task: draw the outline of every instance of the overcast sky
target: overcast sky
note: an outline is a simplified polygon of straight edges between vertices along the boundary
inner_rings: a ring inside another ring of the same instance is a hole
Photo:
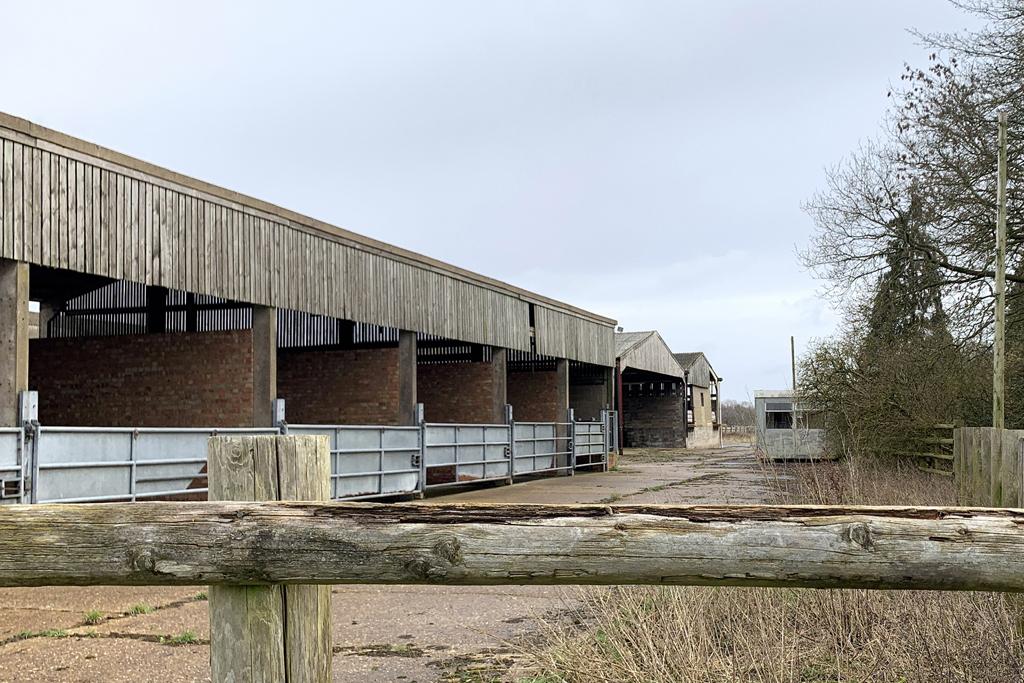
[[[799,205],[823,184],[824,170],[877,130],[886,106],[886,92],[907,61],[922,65],[927,55],[905,29],[956,31],[974,23],[943,0],[756,1],[496,0],[315,3],[113,3],[96,0],[88,3],[5,3],[0,58],[0,110],[383,240],[415,250],[617,319],[626,330],[658,329],[675,351],[704,350],[725,380],[725,397],[745,400],[754,389],[789,385],[789,334],[797,335],[798,346],[832,331],[836,317],[794,255],[813,229]]]

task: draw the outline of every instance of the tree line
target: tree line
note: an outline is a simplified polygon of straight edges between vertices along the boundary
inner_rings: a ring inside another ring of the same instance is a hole
[[[1018,0],[967,0],[953,3],[982,20],[980,30],[948,34],[915,34],[929,54],[924,66],[907,65],[889,94],[890,104],[881,130],[828,173],[825,187],[804,205],[816,226],[811,242],[799,257],[821,279],[824,289],[844,314],[841,329],[834,337],[815,342],[800,362],[800,392],[826,414],[829,444],[834,452],[882,455],[911,450],[916,437],[937,423],[991,424],[993,294],[997,164],[997,112],[1004,107],[1009,113],[1008,157],[1007,326],[1006,427],[1024,429],[1024,236],[1021,207],[1022,136],[1024,106],[1024,5]]]

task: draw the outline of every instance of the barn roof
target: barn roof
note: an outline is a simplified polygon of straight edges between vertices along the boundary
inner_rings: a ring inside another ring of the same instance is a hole
[[[697,386],[708,387],[711,385],[711,378],[715,376],[720,382],[722,378],[716,373],[704,353],[699,352],[692,352],[674,353],[673,356],[678,363],[684,370],[689,372],[689,382]]]
[[[44,267],[218,297],[232,301],[304,312],[607,366],[614,364],[614,320],[439,260],[345,230],[258,199],[192,178],[0,112],[0,194],[18,201],[0,201],[0,257]]]
[[[651,372],[672,377],[683,378],[683,371],[674,358],[670,349],[657,331],[615,333],[615,339],[616,357],[619,361],[621,371],[629,368]]]

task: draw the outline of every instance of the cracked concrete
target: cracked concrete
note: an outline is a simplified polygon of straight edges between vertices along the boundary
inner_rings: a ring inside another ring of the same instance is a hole
[[[333,668],[335,681],[402,682],[518,680],[528,673],[520,668],[523,644],[530,642],[535,617],[560,613],[577,601],[583,589],[541,586],[530,587],[360,586],[335,586],[332,591]],[[114,682],[146,680],[173,683],[209,680],[208,604],[196,596],[205,588],[113,587],[54,588],[0,589],[0,683],[30,681]],[[748,446],[699,451],[648,449],[628,451],[616,471],[547,478],[504,487],[469,490],[432,498],[431,502],[574,503],[764,503],[771,490],[771,474],[761,468]],[[171,645],[168,638],[188,632],[196,637],[195,644]],[[105,617],[99,624],[85,625],[85,612],[99,610]],[[129,614],[134,605],[146,605],[154,610],[144,614]],[[441,556],[457,551],[449,547],[438,549]],[[51,634],[19,637],[24,632]]]

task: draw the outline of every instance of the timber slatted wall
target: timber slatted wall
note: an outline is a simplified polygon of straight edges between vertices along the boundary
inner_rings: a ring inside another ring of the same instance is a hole
[[[683,370],[672,354],[670,349],[658,333],[654,332],[642,341],[632,346],[621,355],[621,369],[632,368],[657,373],[682,379],[683,375]]]
[[[536,304],[536,352],[604,365],[614,364],[613,322],[575,309],[556,310],[557,303],[423,257],[333,228],[299,222],[296,215],[228,192],[0,114],[0,138],[0,257],[213,296],[421,332],[447,338],[526,351],[531,351],[529,305]],[[27,134],[24,130],[45,131],[46,139]]]
[[[1021,441],[1024,437],[1024,430],[1001,430],[990,427],[970,427],[954,429],[954,476],[957,487],[958,504],[971,506],[1018,507],[1024,505],[1024,488],[1022,484]]]

